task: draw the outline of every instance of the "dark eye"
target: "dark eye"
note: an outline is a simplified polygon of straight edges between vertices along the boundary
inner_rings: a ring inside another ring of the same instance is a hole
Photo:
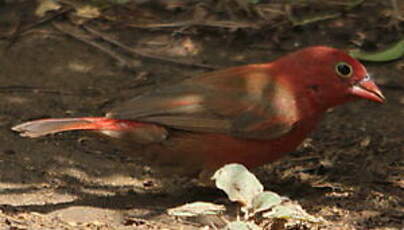
[[[335,68],[336,72],[340,77],[345,78],[350,78],[353,72],[352,67],[352,66],[344,62],[339,62],[341,63],[337,63]]]

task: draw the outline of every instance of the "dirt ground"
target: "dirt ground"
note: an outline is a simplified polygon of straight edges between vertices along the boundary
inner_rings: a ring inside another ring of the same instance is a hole
[[[0,38],[0,128],[0,229],[198,229],[204,226],[220,225],[223,221],[218,218],[177,219],[166,214],[166,209],[193,201],[221,201],[224,197],[220,192],[200,188],[186,180],[175,178],[172,188],[162,188],[159,180],[154,178],[153,170],[127,155],[123,150],[91,132],[71,132],[35,139],[22,138],[10,130],[12,126],[34,118],[89,116],[101,115],[128,98],[164,84],[169,84],[208,70],[190,65],[184,65],[136,56],[131,58],[132,68],[124,68],[108,55],[98,49],[60,32],[50,21],[34,27],[17,37],[4,36],[14,30],[17,21],[23,25],[29,19],[21,20],[22,12],[29,13],[33,8],[17,5],[2,5],[0,9]],[[387,98],[387,103],[380,105],[363,101],[342,106],[330,112],[315,132],[300,149],[281,160],[254,171],[266,188],[297,201],[311,214],[325,218],[328,224],[310,229],[404,229],[404,60],[379,64],[365,63]],[[306,46],[320,44],[343,48],[351,47],[359,40],[366,47],[375,48],[399,39],[403,32],[402,28],[395,28],[392,21],[382,17],[389,6],[385,1],[368,1],[360,7],[333,19],[299,27],[284,26],[257,30],[202,27],[149,29],[118,26],[101,20],[88,23],[133,48],[142,49],[146,47],[157,54],[175,60],[191,60],[197,63],[220,67],[269,61],[281,55]],[[52,20],[59,22],[68,21],[63,17]],[[231,219],[236,217],[230,213],[224,217]],[[303,225],[293,229],[308,229]],[[117,49],[112,49],[118,54],[123,52]]]

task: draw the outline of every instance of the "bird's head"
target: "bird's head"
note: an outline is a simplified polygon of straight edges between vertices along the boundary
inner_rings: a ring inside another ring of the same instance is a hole
[[[380,103],[383,103],[385,99],[381,91],[370,77],[365,67],[357,60],[340,50],[328,47],[320,46],[306,48],[286,56],[278,60],[280,66],[289,72],[288,76],[294,78],[299,78],[298,84],[300,84],[299,88],[310,94],[319,104],[323,103],[325,107],[330,107],[360,98],[369,100]]]

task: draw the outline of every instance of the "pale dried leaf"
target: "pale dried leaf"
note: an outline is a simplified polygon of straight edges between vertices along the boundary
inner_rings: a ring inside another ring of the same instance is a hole
[[[192,217],[202,215],[217,215],[225,211],[225,207],[223,205],[219,205],[207,202],[194,202],[177,207],[169,209],[168,210],[168,214],[173,216],[186,217]]]
[[[259,226],[252,222],[236,221],[228,223],[224,229],[225,230],[260,230],[261,228]]]
[[[89,19],[91,19],[99,17],[101,15],[100,11],[97,7],[86,5],[82,6],[81,6],[76,9],[76,14],[77,16]]]
[[[323,223],[326,221],[320,217],[316,217],[309,214],[299,205],[294,203],[288,203],[286,204],[276,206],[270,211],[263,213],[263,217],[267,218],[286,219],[291,219],[305,221],[315,223]]]
[[[252,200],[259,194],[263,192],[263,186],[253,174],[246,169],[243,165],[237,164],[229,164],[216,171],[212,179],[215,180],[216,187],[223,190],[227,195],[231,201],[235,201],[240,203],[248,209],[252,206]]]
[[[273,192],[267,191],[266,191],[259,194],[255,197],[254,198],[252,202],[253,213],[256,213],[268,210],[281,203],[284,199],[284,198]]]
[[[35,16],[36,15],[40,17],[44,17],[47,12],[60,9],[62,7],[54,0],[38,0],[38,6],[35,12]]]

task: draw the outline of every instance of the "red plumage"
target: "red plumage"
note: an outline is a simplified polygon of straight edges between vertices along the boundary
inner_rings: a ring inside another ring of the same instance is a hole
[[[266,64],[254,64],[226,69],[200,75],[177,84],[156,90],[137,97],[118,107],[103,118],[91,117],[79,118],[46,119],[27,122],[12,128],[23,136],[34,137],[69,130],[96,130],[113,137],[123,139],[127,142],[142,145],[142,150],[149,160],[158,165],[189,173],[202,172],[203,177],[208,176],[211,172],[227,163],[241,163],[251,168],[270,162],[295,149],[314,128],[327,109],[359,98],[363,98],[383,103],[384,98],[377,86],[369,78],[365,67],[356,60],[339,50],[327,47],[316,46],[298,51]]]

